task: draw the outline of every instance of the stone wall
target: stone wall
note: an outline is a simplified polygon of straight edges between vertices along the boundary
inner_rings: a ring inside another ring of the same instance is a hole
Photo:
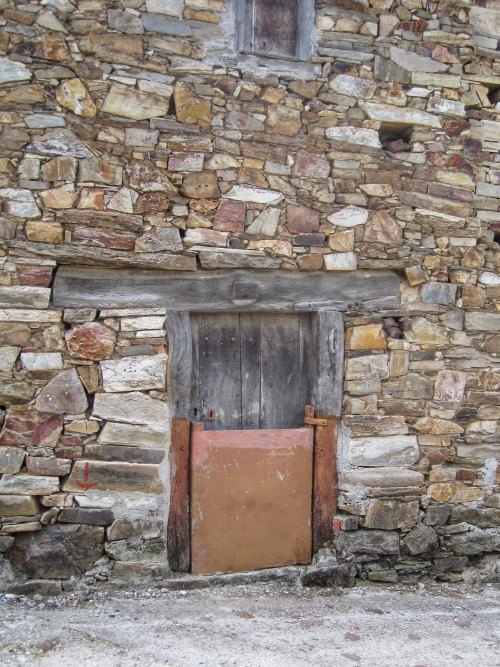
[[[455,580],[482,559],[489,576],[495,575],[494,551],[499,549],[500,495],[498,486],[500,309],[500,120],[500,1],[489,0],[318,0],[311,61],[297,62],[238,54],[232,0],[52,0],[24,5],[0,0],[0,239],[0,411],[0,545],[3,583],[34,579],[61,580],[88,572],[89,579],[167,572],[164,527],[167,518],[169,405],[164,310],[55,310],[51,305],[51,284],[58,264],[188,271],[241,268],[298,271],[396,270],[401,276],[401,310],[388,312],[346,312],[345,399],[339,453],[339,510],[332,553],[354,573],[376,581],[413,581],[426,575]]]

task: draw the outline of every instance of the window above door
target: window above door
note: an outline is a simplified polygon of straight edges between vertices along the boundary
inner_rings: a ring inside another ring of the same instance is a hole
[[[241,53],[278,59],[307,60],[311,58],[314,28],[315,0],[236,0],[238,28],[238,48]]]

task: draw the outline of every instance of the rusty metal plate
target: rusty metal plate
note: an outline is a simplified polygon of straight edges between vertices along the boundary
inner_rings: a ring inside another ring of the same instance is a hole
[[[246,571],[298,563],[305,564],[311,561],[311,520],[313,461],[313,428],[275,430],[217,431],[193,430],[191,464],[191,524],[192,574],[208,574]]]

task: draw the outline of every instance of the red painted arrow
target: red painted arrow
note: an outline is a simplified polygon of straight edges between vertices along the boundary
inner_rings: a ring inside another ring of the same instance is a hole
[[[75,480],[76,484],[82,489],[86,491],[97,486],[99,483],[93,483],[89,482],[90,468],[89,463],[85,463],[84,467],[84,471],[83,482]]]

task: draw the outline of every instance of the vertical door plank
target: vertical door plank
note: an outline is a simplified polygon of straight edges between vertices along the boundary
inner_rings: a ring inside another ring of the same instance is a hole
[[[200,420],[204,421],[207,430],[228,429],[241,429],[241,371],[239,314],[220,314],[214,316],[201,314],[198,319],[199,379],[199,408],[201,412]],[[215,418],[209,419],[209,410],[214,410]]]
[[[335,311],[319,311],[315,317],[313,341],[316,351],[313,392],[313,402],[320,413],[334,416],[340,416],[342,412],[343,394],[344,327],[343,315]]]
[[[201,419],[200,400],[200,387],[199,364],[199,345],[198,322],[199,316],[195,314],[190,314],[190,322],[192,334],[192,349],[191,354],[192,362],[191,367],[192,371],[191,380],[191,401],[189,415],[193,422],[197,422]]]
[[[300,393],[301,380],[300,373],[300,332],[299,315],[280,315],[262,314],[261,322],[261,428],[265,429],[274,428],[297,428],[302,425],[305,403]]]
[[[315,435],[314,458],[313,507],[313,552],[316,553],[320,549],[331,544],[334,536],[333,527],[334,518],[337,508],[337,441],[339,418],[322,415],[317,415],[322,418],[327,419],[327,426],[317,426]]]
[[[169,456],[171,489],[170,494],[170,507],[167,528],[167,552],[169,564],[172,571],[183,572],[190,572],[190,527],[189,504],[190,470],[190,435],[191,425],[189,419],[184,418],[174,418],[172,422],[171,441]]]
[[[242,429],[260,429],[260,395],[261,389],[260,382],[261,360],[261,330],[260,326],[261,318],[260,313],[241,313],[240,318],[241,354]]]
[[[254,23],[253,28],[253,51],[256,52],[295,57],[296,51],[298,16],[298,0],[253,0]]]

